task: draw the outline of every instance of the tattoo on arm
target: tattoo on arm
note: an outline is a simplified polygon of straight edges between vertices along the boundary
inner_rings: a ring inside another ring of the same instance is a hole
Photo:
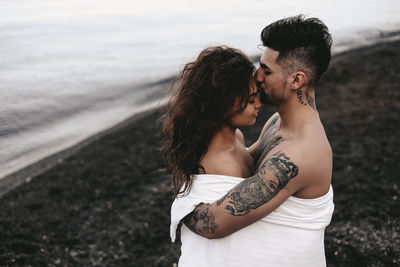
[[[266,203],[274,197],[287,185],[289,181],[297,176],[299,169],[284,152],[278,151],[265,161],[256,174],[240,183],[219,200],[215,204],[220,207],[225,201],[226,204],[225,209],[229,211],[231,216],[242,216],[248,214],[262,205]],[[210,208],[211,204],[206,204],[202,203],[195,208],[196,209],[183,219],[183,223],[192,231],[197,234],[204,236],[210,233],[214,233],[218,226],[215,221],[215,217]],[[266,176],[267,169],[272,175]]]
[[[258,159],[255,167],[258,169],[260,165],[268,153],[274,148],[282,142],[286,140],[281,136],[279,135],[273,135],[271,136],[266,136],[266,137],[263,141],[265,140],[265,142],[262,147],[259,148],[262,149],[263,149],[259,158]]]
[[[248,214],[253,210],[266,203],[279,193],[288,183],[292,179],[298,174],[298,167],[282,152],[277,152],[267,159],[255,176],[247,179],[233,188],[230,192],[217,202],[217,206],[222,204],[226,198],[228,200],[228,204],[224,207],[234,216],[242,216]],[[269,177],[265,176],[267,168],[274,176]]]
[[[214,233],[217,226],[215,222],[215,218],[214,215],[210,209],[210,204],[206,204],[202,203],[199,205],[189,214],[182,220],[185,225],[193,232],[199,235],[204,236],[209,233]]]

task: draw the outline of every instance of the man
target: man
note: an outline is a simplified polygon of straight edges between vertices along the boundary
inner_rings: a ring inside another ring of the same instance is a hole
[[[257,142],[249,148],[250,153],[255,156],[257,170],[255,175],[240,182],[224,196],[214,203],[202,203],[183,219],[184,224],[194,233],[210,239],[239,235],[247,231],[250,235],[241,237],[242,241],[264,239],[257,243],[242,244],[245,251],[257,250],[257,247],[250,248],[246,246],[267,246],[267,250],[261,250],[263,262],[259,266],[275,265],[290,266],[325,266],[325,260],[323,246],[323,230],[329,222],[333,211],[332,194],[330,185],[332,169],[332,152],[315,104],[315,91],[318,80],[328,67],[331,55],[330,51],[332,40],[327,28],[321,21],[315,18],[307,19],[303,16],[294,16],[274,22],[262,30],[261,37],[265,49],[260,59],[260,66],[254,75],[264,103],[269,102],[275,106],[277,112],[267,121]],[[264,231],[270,231],[267,236],[252,226],[265,217],[269,224]],[[233,265],[241,259],[237,256],[234,261],[224,263]],[[324,201],[324,208],[318,211],[319,201]],[[247,264],[258,264],[247,260]],[[313,259],[306,260],[307,256]],[[318,224],[322,219],[324,223]]]

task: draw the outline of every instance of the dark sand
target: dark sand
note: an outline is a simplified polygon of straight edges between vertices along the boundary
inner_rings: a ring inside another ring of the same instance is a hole
[[[172,198],[169,175],[162,171],[164,164],[156,149],[158,142],[158,126],[156,122],[162,111],[156,109],[98,138],[74,154],[33,179],[5,194],[0,200],[0,266],[170,266],[177,261],[179,254],[179,244],[171,244],[169,237],[169,210]],[[319,85],[317,93],[317,105],[334,153],[333,185],[335,194],[335,210],[332,222],[326,231],[326,253],[328,266],[398,266],[400,262],[399,174],[400,146],[399,116],[400,112],[400,41],[350,51],[334,56],[329,70]],[[265,120],[274,110],[266,107],[255,128],[243,129],[249,144],[256,139]]]

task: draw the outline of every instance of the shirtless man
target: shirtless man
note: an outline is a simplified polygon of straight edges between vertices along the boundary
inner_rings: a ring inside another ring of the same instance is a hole
[[[261,37],[265,49],[260,59],[260,66],[254,75],[264,103],[269,102],[275,106],[277,111],[266,123],[258,141],[249,148],[250,152],[255,158],[257,162],[255,175],[242,181],[232,189],[223,197],[214,203],[198,205],[195,210],[185,217],[183,221],[188,228],[199,235],[211,239],[225,237],[261,219],[276,209],[291,196],[304,199],[313,199],[326,195],[330,187],[332,170],[332,152],[315,104],[315,91],[317,82],[329,65],[331,55],[330,51],[332,40],[327,28],[320,20],[313,18],[306,19],[302,16],[296,16],[274,22],[262,30]]]

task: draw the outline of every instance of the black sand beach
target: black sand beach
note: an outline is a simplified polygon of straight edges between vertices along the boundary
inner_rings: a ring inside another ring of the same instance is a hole
[[[162,171],[164,164],[156,149],[158,145],[158,119],[162,113],[162,109],[149,112],[103,135],[46,171],[5,194],[0,198],[0,266],[172,266],[179,257],[179,244],[171,244],[169,237],[169,211],[172,200],[169,175]],[[334,153],[333,181],[335,210],[332,221],[326,231],[325,246],[328,266],[398,266],[400,262],[400,217],[399,192],[400,184],[398,171],[400,156],[400,40],[350,51],[336,55],[317,89],[317,105]],[[255,127],[243,129],[248,144],[256,139],[267,116],[273,113],[273,108],[265,108]]]

